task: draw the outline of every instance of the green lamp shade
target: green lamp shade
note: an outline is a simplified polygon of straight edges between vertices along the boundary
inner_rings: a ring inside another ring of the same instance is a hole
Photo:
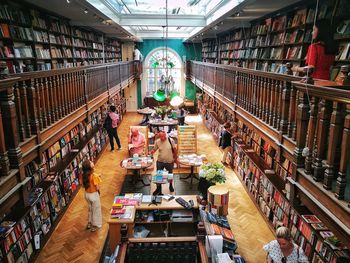
[[[153,97],[156,101],[163,102],[165,99],[165,94],[164,90],[158,89],[153,95]]]
[[[172,92],[171,90],[170,97],[173,98],[180,95],[180,93],[178,91],[174,90]]]

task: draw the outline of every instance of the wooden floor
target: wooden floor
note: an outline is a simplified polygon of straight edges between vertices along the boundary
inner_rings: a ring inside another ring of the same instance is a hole
[[[101,196],[103,219],[103,227],[99,231],[92,233],[84,229],[87,222],[87,205],[83,195],[84,193],[83,189],[78,193],[46,245],[42,250],[36,262],[50,263],[58,262],[56,263],[75,262],[94,263],[98,262],[108,230],[108,225],[106,222],[109,217],[109,213],[114,194],[120,191],[125,175],[125,171],[119,167],[120,161],[127,156],[127,135],[130,125],[134,125],[140,122],[140,116],[135,113],[128,113],[125,117],[118,131],[122,146],[122,151],[109,152],[109,145],[95,167],[96,171],[101,174],[103,181],[101,188]],[[263,245],[274,238],[273,234],[254,204],[251,200],[237,177],[231,169],[226,168],[227,180],[225,184],[229,187],[230,192],[229,221],[238,245],[238,252],[250,263],[256,263],[265,262],[265,254],[262,249]],[[200,117],[196,116],[187,116],[185,122],[197,125],[198,141],[198,153],[207,155],[210,162],[220,162],[221,154],[211,135],[203,124]]]

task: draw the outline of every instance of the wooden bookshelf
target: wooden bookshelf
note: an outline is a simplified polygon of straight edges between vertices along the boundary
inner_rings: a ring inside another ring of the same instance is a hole
[[[214,39],[209,39],[203,40],[202,47],[202,52],[203,62],[217,63],[238,66],[258,70],[277,73],[286,73],[286,63],[290,62],[295,66],[304,66],[306,53],[312,38],[312,27],[315,15],[315,2],[310,1],[307,3],[301,3],[287,7],[250,22],[250,27],[239,28],[221,33]],[[335,63],[336,68],[331,80],[335,79],[341,65],[348,62],[350,57],[350,14],[344,11],[344,4],[340,1],[322,0],[320,3],[317,19],[327,19],[337,27],[334,38],[338,43],[340,48]]]
[[[16,209],[9,213],[3,221],[10,221],[15,222],[13,226],[5,229],[6,231],[0,237],[0,261],[5,263],[16,262],[33,262],[41,249],[45,244],[69,205],[77,193],[80,187],[81,168],[82,162],[86,159],[96,161],[108,143],[108,137],[102,126],[108,106],[106,103],[100,106],[84,120],[76,125],[68,132],[44,151],[41,156],[41,160],[34,160],[25,166],[25,171],[29,181],[25,187],[28,191],[28,195],[24,202],[16,205]],[[125,102],[121,90],[111,99],[119,111],[121,118],[125,111]],[[36,248],[34,240],[35,235],[40,238],[40,247]]]
[[[196,154],[197,152],[197,133],[196,126],[190,125],[188,126],[178,126],[177,132],[178,138],[178,155]]]
[[[38,8],[31,5],[25,6],[19,3],[2,1],[0,4],[1,13],[0,11],[0,61],[5,61],[8,67],[9,74],[17,73],[75,67],[85,65],[99,64],[105,62],[116,62],[121,60],[121,43],[116,39],[105,38],[102,33],[93,30],[88,31],[78,27],[72,27],[69,23],[68,19],[43,12]]]

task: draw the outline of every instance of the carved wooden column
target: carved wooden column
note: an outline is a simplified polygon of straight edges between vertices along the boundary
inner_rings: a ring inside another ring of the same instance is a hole
[[[55,112],[56,120],[59,120],[61,118],[59,106],[59,96],[58,89],[57,85],[56,76],[52,76],[52,80],[51,78],[53,89],[53,93],[54,97],[53,97],[55,108]]]
[[[256,79],[255,75],[251,75],[251,102],[250,113],[253,114],[254,114],[256,103],[256,93],[255,89],[256,83]]]
[[[277,106],[276,113],[277,111],[276,123],[274,127],[278,130],[280,130],[281,111],[282,109],[282,88],[281,81],[277,81],[277,100],[276,102]]]
[[[3,123],[2,119],[1,106],[0,109],[0,164],[3,177],[4,176],[8,175],[10,170],[10,164],[7,151],[6,149],[5,140]]]
[[[256,116],[257,116],[258,112],[259,93],[259,78],[258,76],[254,76],[254,102],[253,115]]]
[[[272,123],[272,127],[276,127],[277,126],[278,110],[278,94],[279,82],[280,81],[276,80],[274,82],[273,96],[274,106],[273,118]]]
[[[22,107],[23,117],[24,117],[23,124],[26,136],[26,138],[29,138],[31,135],[31,130],[30,121],[28,104],[27,89],[26,83],[24,81],[20,81],[22,82],[19,82],[20,95],[20,99]]]
[[[14,102],[14,97],[13,88],[18,79],[14,78],[0,81],[0,104],[1,108],[2,122],[4,134],[4,140],[8,153],[7,153],[9,164],[11,169],[17,169],[22,167],[22,154],[19,146],[19,142],[17,126],[16,115],[16,106]],[[8,166],[8,162],[5,157],[5,169],[9,169],[6,166]],[[21,177],[24,175],[23,171],[20,171]]]
[[[311,174],[312,170],[312,157],[314,146],[315,134],[317,121],[318,107],[319,100],[316,96],[311,98],[310,117],[308,126],[307,137],[307,145],[308,151],[307,155],[305,159],[305,171],[307,174]]]
[[[42,105],[41,107],[42,102],[41,101],[40,86],[39,79],[36,79],[32,80],[32,82],[34,85],[34,89],[36,100],[35,99],[36,107],[36,113],[38,121],[39,129],[39,131],[43,129],[42,110]]]
[[[340,164],[339,171],[337,179],[336,184],[335,196],[339,199],[344,199],[346,184],[347,184],[346,175],[348,165],[350,156],[350,104],[346,104],[346,110],[344,122],[344,126],[342,135],[341,146],[341,151]]]
[[[53,77],[48,77],[47,79],[49,95],[50,100],[50,104],[51,120],[52,120],[51,123],[53,123],[58,120],[56,108],[56,104],[55,95],[56,97],[55,90],[55,85],[53,79]]]
[[[317,128],[318,126],[317,135],[317,140],[316,145],[317,149],[315,161],[313,167],[314,165],[314,173],[313,177],[315,181],[319,181],[324,179],[323,178],[324,168],[322,162],[325,158],[326,150],[326,142],[328,134],[330,118],[331,110],[331,102],[327,100],[321,100],[319,104],[320,111],[318,117],[318,121]]]
[[[273,122],[275,114],[276,114],[275,101],[275,96],[276,84],[276,80],[272,79],[270,79],[270,84],[269,82],[270,88],[270,104],[269,108],[270,108],[269,112],[268,123],[270,126],[273,126]]]
[[[259,89],[258,106],[259,104],[258,111],[256,117],[261,118],[262,116],[263,99],[263,78],[259,76],[258,89]]]
[[[42,106],[41,107],[40,114],[41,112],[42,127],[45,128],[48,126],[47,123],[47,117],[46,115],[48,110],[47,107],[47,102],[45,98],[45,93],[44,80],[44,76],[42,79],[41,76],[38,80],[38,89],[40,97],[40,101]]]
[[[72,81],[70,77],[71,75],[71,73],[67,73],[62,76],[62,77],[64,81],[64,86],[63,84],[64,90],[65,94],[66,92],[66,97],[67,101],[66,104],[66,108],[67,114],[69,114],[73,111],[72,106],[72,96],[71,81]]]
[[[30,122],[32,135],[33,134],[39,135],[40,133],[39,124],[38,113],[37,104],[37,100],[36,91],[33,85],[33,81],[35,80],[28,80],[27,82],[28,102],[30,117]]]
[[[14,86],[14,91],[16,110],[17,120],[19,135],[19,140],[23,142],[26,137],[24,126],[25,121],[23,118],[21,103],[21,96],[20,92],[19,83],[16,83]]]
[[[291,85],[290,100],[290,105],[288,119],[288,137],[293,138],[291,139],[295,138],[295,134],[293,132],[295,128],[295,112],[297,103],[296,102],[296,90],[294,86],[295,85]]]
[[[261,81],[262,87],[262,93],[261,108],[261,112],[259,116],[260,119],[263,120],[264,120],[266,110],[265,106],[266,107],[267,90],[266,80],[263,76],[262,79],[262,83]]]
[[[310,108],[308,102],[306,94],[302,92],[299,92],[299,103],[297,111],[297,119],[296,142],[296,146],[294,150],[295,162],[295,163],[298,168],[304,166],[304,157],[302,156],[302,152],[305,146],[307,129],[309,118],[309,112]]]
[[[57,85],[59,93],[59,98],[60,102],[61,116],[62,118],[67,115],[67,111],[66,104],[67,103],[66,98],[66,91],[63,80],[62,76],[61,74],[57,76]]]
[[[281,114],[280,129],[282,133],[282,134],[286,134],[288,130],[288,120],[290,104],[290,90],[291,84],[289,81],[285,81],[284,84],[282,94],[282,105]]]
[[[271,82],[272,80],[268,78],[266,80],[266,89],[267,93],[266,100],[266,109],[264,119],[264,120],[268,125],[269,121],[270,115],[272,111],[272,108],[270,108],[272,99],[272,93]]]
[[[48,78],[44,77],[42,80],[43,85],[44,89],[44,97],[46,108],[46,116],[47,126],[50,126],[51,124],[52,119],[51,114],[51,108],[50,99],[48,83]]]
[[[342,113],[344,104],[337,102],[333,102],[333,111],[331,115],[331,122],[330,126],[329,137],[327,157],[327,164],[324,177],[323,187],[326,189],[330,189],[332,185],[333,180],[335,171],[334,166],[336,151],[340,144],[342,126],[343,122],[343,115]]]

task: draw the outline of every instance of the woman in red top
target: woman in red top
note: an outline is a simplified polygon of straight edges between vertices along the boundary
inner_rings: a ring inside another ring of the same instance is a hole
[[[331,26],[330,21],[322,20],[318,20],[313,28],[312,35],[313,43],[309,46],[308,51],[306,56],[306,60],[307,68],[313,68],[314,70],[311,76],[316,79],[329,80],[330,73],[330,69],[335,59],[335,56],[338,50],[333,39],[333,32]],[[298,72],[304,72],[304,67],[293,67],[292,70]]]

